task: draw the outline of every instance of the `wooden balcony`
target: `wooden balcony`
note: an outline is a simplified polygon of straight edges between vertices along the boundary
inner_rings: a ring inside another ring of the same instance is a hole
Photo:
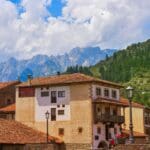
[[[125,119],[124,116],[113,115],[105,114],[100,114],[102,115],[95,116],[95,123],[101,122],[104,123],[116,123],[120,124],[124,123]]]
[[[145,120],[145,125],[150,125],[150,117],[146,117],[144,118]]]

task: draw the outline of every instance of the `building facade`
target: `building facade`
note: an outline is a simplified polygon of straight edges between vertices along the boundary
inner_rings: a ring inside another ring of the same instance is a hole
[[[115,136],[121,133],[120,125],[124,122],[124,118],[121,114],[121,107],[125,107],[120,101],[120,91],[121,86],[117,84],[110,82],[93,78],[82,74],[76,73],[78,74],[66,75],[61,75],[42,78],[36,78],[28,81],[17,86],[16,93],[16,120],[21,122],[29,126],[37,129],[41,131],[46,132],[46,123],[45,114],[48,110],[50,114],[49,123],[49,134],[63,139],[65,143],[80,143],[89,145],[89,148],[98,148],[105,142],[107,145],[110,139],[115,139]]]
[[[5,107],[0,108],[0,118],[6,119],[9,120],[15,120],[15,103],[13,104],[11,104]]]
[[[21,82],[17,81],[12,81],[10,82],[0,82],[0,108],[7,106],[11,104],[15,103],[15,99],[16,91],[15,92],[16,87],[15,86]]]
[[[133,125],[134,137],[135,135],[138,139],[138,134],[140,138],[146,138],[146,136],[149,136],[150,138],[150,109],[141,104],[134,102],[132,102],[132,111]],[[127,107],[122,108],[122,115],[126,116],[125,117],[125,121],[122,127],[123,127],[124,130],[129,130],[130,119],[129,110],[129,106]],[[129,105],[129,101],[127,99],[123,98],[121,98],[121,102],[125,104]]]

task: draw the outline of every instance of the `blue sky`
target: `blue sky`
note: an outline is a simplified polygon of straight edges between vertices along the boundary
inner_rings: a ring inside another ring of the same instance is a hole
[[[48,8],[48,9],[50,12],[52,16],[57,17],[62,15],[62,9],[65,5],[65,3],[64,3],[60,0],[52,0],[51,4]]]
[[[53,17],[58,17],[62,15],[62,9],[65,5],[65,2],[63,2],[60,0],[52,0],[50,5],[48,6],[47,7],[48,11],[50,12]],[[22,0],[9,0],[12,2],[17,5],[19,5],[21,1]]]
[[[70,50],[75,47],[100,46],[103,49],[108,48],[112,48],[121,49],[133,43],[144,41],[150,38],[150,10],[149,12],[150,4],[150,0],[114,0],[67,0],[0,0],[0,59],[5,60],[11,57],[15,57],[19,59],[24,59],[30,58],[38,54],[55,55],[62,54]]]

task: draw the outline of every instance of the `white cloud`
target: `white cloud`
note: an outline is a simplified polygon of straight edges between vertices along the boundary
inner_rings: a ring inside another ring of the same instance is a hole
[[[14,4],[9,1],[4,0],[0,0],[0,50],[1,58],[15,56],[18,58],[27,58],[39,53],[42,54],[59,54],[69,50],[74,47],[79,46],[81,47],[98,45],[104,48],[120,48],[124,47],[133,42],[144,40],[150,36],[150,32],[149,28],[144,27],[150,22],[150,14],[149,10],[150,6],[150,1],[146,0],[136,0],[132,1],[128,0],[66,0],[66,4],[63,9],[63,13],[61,17],[56,18],[52,17],[50,13],[47,9],[47,6],[52,2],[49,0],[23,0],[21,4],[25,11],[19,15],[17,8]]]

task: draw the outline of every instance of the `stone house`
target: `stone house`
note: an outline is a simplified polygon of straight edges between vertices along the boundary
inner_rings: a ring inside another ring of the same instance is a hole
[[[116,135],[121,134],[121,124],[124,123],[124,116],[121,116],[121,107],[125,107],[126,105],[120,102],[120,88],[123,88],[119,84],[113,83],[108,81],[102,80],[78,73],[68,75],[60,75],[45,77],[30,79],[26,82],[19,84],[16,89],[16,120],[31,127],[39,130],[46,133],[46,124],[45,113],[48,111],[50,114],[49,122],[48,126],[49,130],[49,134],[62,139],[66,144],[72,144],[79,145],[83,145],[89,148],[98,148],[105,143],[107,145],[110,139],[114,139]]]

